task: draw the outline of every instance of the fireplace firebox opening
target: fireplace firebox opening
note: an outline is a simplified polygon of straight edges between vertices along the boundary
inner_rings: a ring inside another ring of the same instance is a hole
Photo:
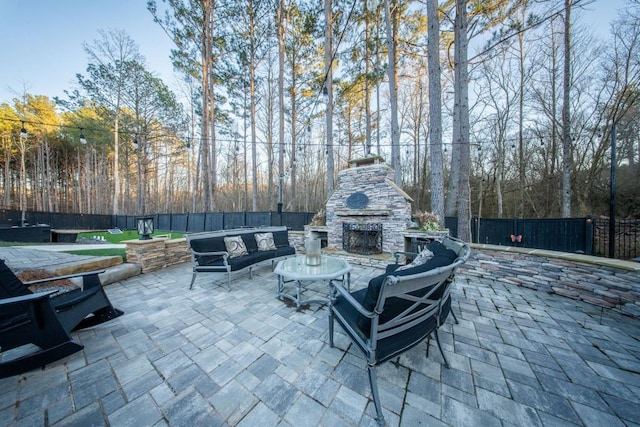
[[[365,255],[378,254],[382,253],[382,239],[383,237],[382,224],[378,223],[369,223],[365,224],[357,223],[343,223],[343,249],[347,252]]]

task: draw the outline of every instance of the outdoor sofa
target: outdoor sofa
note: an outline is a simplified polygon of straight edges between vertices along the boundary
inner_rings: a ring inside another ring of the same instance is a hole
[[[227,275],[227,289],[231,289],[231,273],[239,272],[248,269],[251,277],[253,267],[270,261],[272,269],[276,261],[296,254],[295,248],[290,245],[287,226],[271,226],[267,227],[233,229],[189,234],[185,235],[192,256],[193,266],[193,274],[189,290],[193,288],[197,273],[221,273]]]

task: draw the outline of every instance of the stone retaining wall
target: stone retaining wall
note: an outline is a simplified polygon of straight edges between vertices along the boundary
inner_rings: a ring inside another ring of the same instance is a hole
[[[635,269],[633,263],[627,263],[629,268],[622,262],[618,262],[622,267],[595,264],[599,259],[594,256],[594,263],[568,259],[572,254],[558,254],[564,257],[556,257],[549,255],[520,253],[498,250],[474,249],[468,261],[460,268],[465,275],[488,278],[512,285],[525,287],[559,295],[593,304],[597,306],[607,308],[636,318],[640,317],[640,265]],[[584,258],[582,255],[575,257]]]
[[[146,240],[135,240],[123,241],[126,245],[126,250],[127,262],[134,263],[139,265],[142,273],[153,271],[175,264],[191,261],[191,256],[185,238],[172,239],[156,238]]]

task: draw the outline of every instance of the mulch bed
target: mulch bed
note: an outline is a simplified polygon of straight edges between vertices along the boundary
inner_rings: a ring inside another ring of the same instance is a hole
[[[59,293],[63,293],[80,288],[68,279],[62,279],[58,280],[30,285],[28,286],[29,290],[35,293],[54,290]],[[27,270],[17,273],[16,276],[23,282],[27,282],[51,277],[55,277],[50,272],[43,270],[34,269],[32,270]]]

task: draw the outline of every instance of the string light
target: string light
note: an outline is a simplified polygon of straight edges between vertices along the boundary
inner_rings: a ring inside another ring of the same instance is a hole
[[[83,128],[80,128],[80,134],[79,139],[81,144],[87,144],[87,141],[83,133]]]

